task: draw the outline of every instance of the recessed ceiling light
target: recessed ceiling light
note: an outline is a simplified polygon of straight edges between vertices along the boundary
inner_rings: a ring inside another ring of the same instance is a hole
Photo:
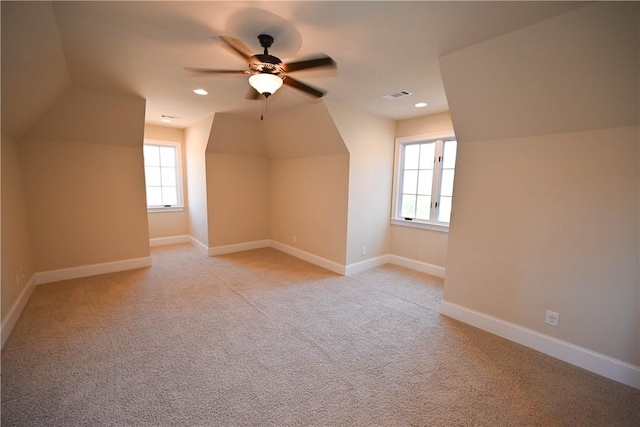
[[[428,104],[424,102],[420,102],[413,105],[417,108],[422,108],[427,106]]]
[[[171,123],[171,120],[166,118],[162,118],[164,119],[161,119],[161,121],[167,123]]]
[[[208,95],[208,91],[207,91],[203,89],[200,88],[193,90],[194,93],[200,95]]]

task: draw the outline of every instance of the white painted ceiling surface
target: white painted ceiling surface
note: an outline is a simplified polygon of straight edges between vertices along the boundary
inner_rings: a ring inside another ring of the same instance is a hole
[[[292,77],[328,91],[326,98],[377,115],[397,120],[449,110],[440,74],[438,57],[582,6],[582,2],[348,2],[332,1],[274,2],[170,2],[154,1],[132,2],[81,2],[53,2],[53,8],[71,81],[74,86],[140,96],[147,100],[146,121],[152,124],[164,124],[160,120],[162,114],[181,117],[171,126],[186,127],[216,112],[235,112],[243,116],[259,118],[263,103],[244,99],[249,87],[246,75],[190,76],[183,67],[246,69],[246,63],[227,49],[217,36],[224,35],[240,39],[255,53],[262,53],[256,36],[265,32],[276,38],[269,52],[287,62],[321,53],[331,56],[338,64],[337,70],[309,70],[292,73]],[[274,114],[316,101],[290,87],[283,87],[268,100],[268,114]],[[381,96],[400,90],[409,90],[413,95],[387,101]],[[196,88],[209,90],[209,96],[198,96],[191,91]],[[426,101],[429,107],[418,109],[413,104]]]

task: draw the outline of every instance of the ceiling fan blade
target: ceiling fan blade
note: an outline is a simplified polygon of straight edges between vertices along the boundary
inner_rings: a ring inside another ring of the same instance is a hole
[[[241,41],[237,39],[230,37],[221,35],[220,38],[222,40],[234,51],[240,55],[243,59],[248,60],[253,54],[247,46]]]
[[[323,97],[326,92],[310,86],[286,75],[283,81],[284,84],[292,87],[302,91],[317,98]]]
[[[185,71],[196,74],[248,74],[251,72],[247,70],[239,70],[219,69],[197,68],[184,68]]]
[[[330,67],[335,68],[337,65],[335,61],[331,58],[327,56],[305,60],[284,64],[283,65],[285,72],[292,72],[307,69],[323,67]]]

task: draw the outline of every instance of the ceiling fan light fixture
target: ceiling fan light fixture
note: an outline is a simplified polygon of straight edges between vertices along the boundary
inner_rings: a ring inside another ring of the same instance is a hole
[[[268,73],[261,73],[252,75],[249,79],[249,82],[252,87],[261,94],[267,97],[271,95],[277,91],[283,84],[283,80],[276,75]]]

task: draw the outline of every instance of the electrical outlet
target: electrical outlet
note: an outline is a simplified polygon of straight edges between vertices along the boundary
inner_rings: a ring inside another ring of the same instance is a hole
[[[559,317],[559,313],[548,310],[547,310],[545,319],[545,323],[546,323],[552,326],[556,326],[558,325]]]
[[[362,249],[361,253],[363,256],[367,254],[367,250],[366,246],[363,246]]]
[[[297,242],[297,238],[294,234],[293,238],[293,242],[296,243]]]

